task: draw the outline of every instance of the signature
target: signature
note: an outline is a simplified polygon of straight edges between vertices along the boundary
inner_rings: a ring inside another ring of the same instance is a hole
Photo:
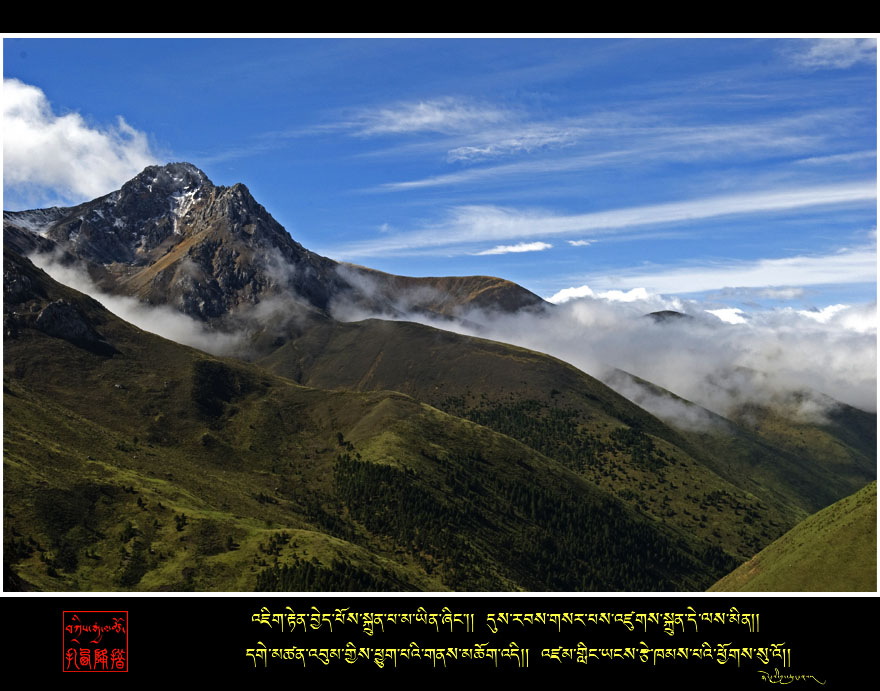
[[[796,681],[803,681],[811,679],[817,683],[824,686],[827,681],[821,681],[812,675],[806,674],[780,674],[778,669],[774,669],[773,674],[759,669],[758,673],[763,681],[773,684],[790,684]]]

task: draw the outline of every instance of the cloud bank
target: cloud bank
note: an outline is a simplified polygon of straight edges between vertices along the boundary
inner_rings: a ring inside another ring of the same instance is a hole
[[[88,295],[98,301],[112,313],[137,327],[168,339],[216,355],[222,355],[234,351],[242,342],[242,335],[225,333],[211,330],[204,324],[169,306],[154,306],[143,303],[134,298],[106,293],[100,290],[91,279],[85,269],[79,266],[62,264],[49,254],[34,254],[29,257],[32,262],[60,283]]]
[[[872,412],[876,410],[876,304],[830,307],[807,313],[789,308],[746,313],[720,305],[653,294],[645,290],[592,292],[586,289],[542,313],[504,314],[472,310],[462,313],[458,322],[433,321],[422,314],[376,315],[352,309],[336,314],[351,321],[372,316],[416,321],[447,330],[521,346],[557,357],[600,379],[655,414],[686,428],[713,423],[706,413],[666,395],[659,395],[620,375],[621,369],[725,417],[746,404],[772,405],[792,418],[819,421],[835,400]],[[691,318],[656,320],[645,316],[664,309],[685,313]]]
[[[869,411],[876,411],[876,304],[847,307],[821,312],[824,322],[794,310],[771,310],[750,314],[748,320],[731,310],[723,313],[737,323],[725,323],[712,316],[699,315],[700,303],[684,305],[695,319],[658,322],[641,316],[660,307],[680,308],[656,299],[614,304],[605,299],[585,298],[565,304],[556,315],[489,322],[489,336],[553,354],[603,379],[608,379],[614,367],[625,370],[724,416],[746,403],[777,404],[806,389]]]

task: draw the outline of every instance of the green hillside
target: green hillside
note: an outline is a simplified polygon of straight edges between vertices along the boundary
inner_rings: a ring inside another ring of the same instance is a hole
[[[877,591],[877,482],[872,482],[860,491],[839,501],[811,516],[711,587],[709,591],[775,591],[838,592]]]

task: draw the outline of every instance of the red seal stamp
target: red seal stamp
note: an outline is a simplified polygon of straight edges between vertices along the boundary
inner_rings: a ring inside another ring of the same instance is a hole
[[[63,642],[62,659],[64,672],[128,672],[128,611],[63,611]]]

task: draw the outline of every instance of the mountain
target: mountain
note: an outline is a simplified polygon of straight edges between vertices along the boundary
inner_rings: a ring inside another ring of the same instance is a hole
[[[306,250],[255,200],[244,185],[214,186],[204,173],[187,162],[150,167],[111,194],[74,207],[4,213],[4,229],[11,244],[24,230],[43,238],[38,250],[54,249],[86,265],[97,285],[108,292],[128,295],[152,305],[171,305],[187,315],[222,326],[247,315],[248,308],[276,297],[298,312],[328,314],[336,303],[393,316],[412,310],[446,317],[467,306],[513,311],[545,304],[538,296],[508,281],[491,277],[419,278],[400,277],[334,261]]]
[[[877,590],[877,487],[875,481],[858,492],[837,502],[808,518],[710,588],[713,592],[734,591],[742,592],[769,591],[818,592],[873,592]]]
[[[305,250],[239,185],[218,188],[190,163],[148,168],[117,192],[72,208],[5,213],[5,394],[11,503],[20,516],[12,525],[40,526],[41,555],[71,545],[73,570],[48,569],[17,535],[4,536],[18,560],[8,571],[19,581],[47,589],[81,579],[90,587],[269,588],[311,575],[340,590],[344,573],[354,573],[366,589],[702,589],[813,513],[876,479],[876,416],[837,405],[831,424],[795,423],[769,409],[759,425],[747,411],[726,419],[622,371],[603,383],[566,363],[541,353],[395,319],[416,312],[437,321],[461,319],[467,310],[549,313],[552,307],[518,285],[493,277],[407,278],[336,262]],[[81,265],[104,291],[179,310],[209,328],[241,336],[229,359],[199,353],[139,331],[43,275],[18,255],[51,252],[62,263]],[[113,498],[121,486],[158,501],[157,489],[174,494],[179,510],[242,548],[182,555],[166,517],[151,516],[167,529],[143,532],[143,515]],[[34,471],[33,457],[52,467],[52,497],[69,496],[72,485],[116,508],[87,525],[33,508],[47,476]],[[108,557],[115,523],[135,525],[144,549],[175,554],[167,565],[149,559],[140,579],[118,576],[128,562]],[[204,566],[236,563],[244,553],[255,559],[236,580]],[[51,433],[65,429],[70,466],[58,466]],[[710,424],[690,428],[667,414],[670,408]],[[113,569],[87,568],[92,554],[111,561]],[[404,519],[402,508],[414,502],[425,511]],[[361,312],[385,317],[341,322]],[[94,487],[108,487],[110,499],[97,498]],[[185,569],[199,571],[200,579],[178,577]],[[314,543],[303,555],[286,547]],[[647,554],[659,565],[646,570]]]

